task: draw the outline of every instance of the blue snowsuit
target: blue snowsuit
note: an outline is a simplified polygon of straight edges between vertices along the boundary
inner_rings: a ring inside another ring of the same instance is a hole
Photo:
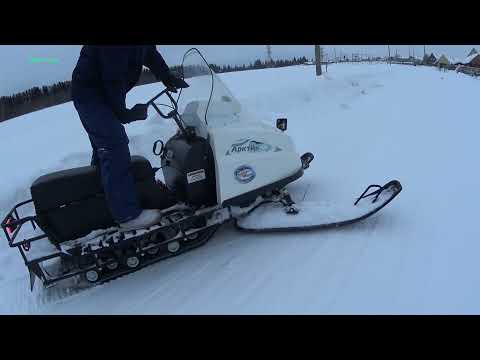
[[[138,216],[142,211],[135,189],[133,176],[130,170],[131,159],[128,145],[129,141],[123,125],[128,122],[124,120],[127,111],[125,101],[127,92],[133,88],[139,79],[143,65],[147,66],[158,80],[163,80],[169,74],[169,69],[163,58],[157,51],[155,45],[149,46],[83,46],[76,66],[72,74],[72,99],[81,121],[88,135],[93,149],[92,165],[99,165],[103,188],[113,217],[119,224],[128,221]]]

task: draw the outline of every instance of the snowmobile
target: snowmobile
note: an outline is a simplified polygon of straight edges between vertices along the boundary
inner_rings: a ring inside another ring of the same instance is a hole
[[[64,280],[74,278],[87,285],[100,284],[172,256],[179,255],[206,243],[223,223],[232,222],[241,231],[260,232],[293,231],[331,228],[354,223],[370,217],[391,202],[403,188],[396,179],[384,185],[371,185],[354,201],[333,208],[312,202],[295,203],[286,186],[301,177],[314,159],[314,155],[308,152],[300,156],[296,151],[293,141],[286,133],[287,118],[276,119],[276,127],[251,118],[223,82],[214,72],[198,49],[192,48],[185,53],[180,70],[186,85],[175,93],[164,89],[147,102],[161,118],[174,120],[179,130],[166,143],[159,139],[153,143],[153,154],[160,158],[161,167],[152,167],[151,162],[142,156],[132,156],[131,167],[142,208],[161,209],[163,216],[159,223],[144,229],[124,232],[117,227],[110,213],[104,196],[98,171],[95,167],[89,166],[59,171],[39,177],[30,187],[31,199],[18,204],[6,215],[1,224],[10,247],[17,247],[30,273],[30,287],[32,291],[38,277],[45,287],[50,287]],[[162,169],[164,183],[156,178],[156,173]],[[30,208],[30,215],[20,215],[26,208]],[[169,104],[156,102],[160,98],[169,100]]]

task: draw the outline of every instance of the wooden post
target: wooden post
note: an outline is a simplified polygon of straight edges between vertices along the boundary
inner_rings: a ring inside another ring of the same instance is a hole
[[[317,76],[322,75],[321,60],[321,52],[320,45],[315,45],[315,51],[316,69],[316,74]]]

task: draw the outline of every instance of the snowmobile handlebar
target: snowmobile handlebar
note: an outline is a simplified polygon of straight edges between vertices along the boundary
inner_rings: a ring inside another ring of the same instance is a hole
[[[147,106],[153,106],[154,108],[160,116],[166,119],[174,117],[178,110],[178,105],[174,98],[172,96],[169,90],[166,88],[147,102]],[[173,110],[168,113],[169,114],[164,114],[155,103],[154,101],[163,95],[164,94],[166,94],[169,98],[173,106]]]
[[[178,113],[178,106],[177,102],[173,97],[170,92],[168,88],[166,88],[147,102],[147,106],[153,106],[157,113],[162,117],[166,119],[173,118],[180,130],[185,136],[190,137],[190,135],[185,128],[182,122]],[[171,102],[172,106],[171,105],[172,110],[168,114],[164,114],[159,108],[155,102],[155,100],[162,96],[165,93],[169,98]]]

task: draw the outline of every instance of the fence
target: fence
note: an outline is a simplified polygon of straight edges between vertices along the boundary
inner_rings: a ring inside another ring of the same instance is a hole
[[[412,65],[416,66],[416,65],[436,67],[440,70],[445,70],[443,71],[450,70],[467,74],[471,76],[477,77],[480,76],[480,68],[478,67],[473,67],[462,65],[449,64],[443,65],[438,66],[440,65],[431,64],[420,62],[416,63],[412,62],[407,62],[391,61],[392,64]]]
[[[476,67],[472,67],[460,65],[456,68],[456,72],[459,72],[467,74],[471,76],[477,77],[480,76],[480,68]]]

